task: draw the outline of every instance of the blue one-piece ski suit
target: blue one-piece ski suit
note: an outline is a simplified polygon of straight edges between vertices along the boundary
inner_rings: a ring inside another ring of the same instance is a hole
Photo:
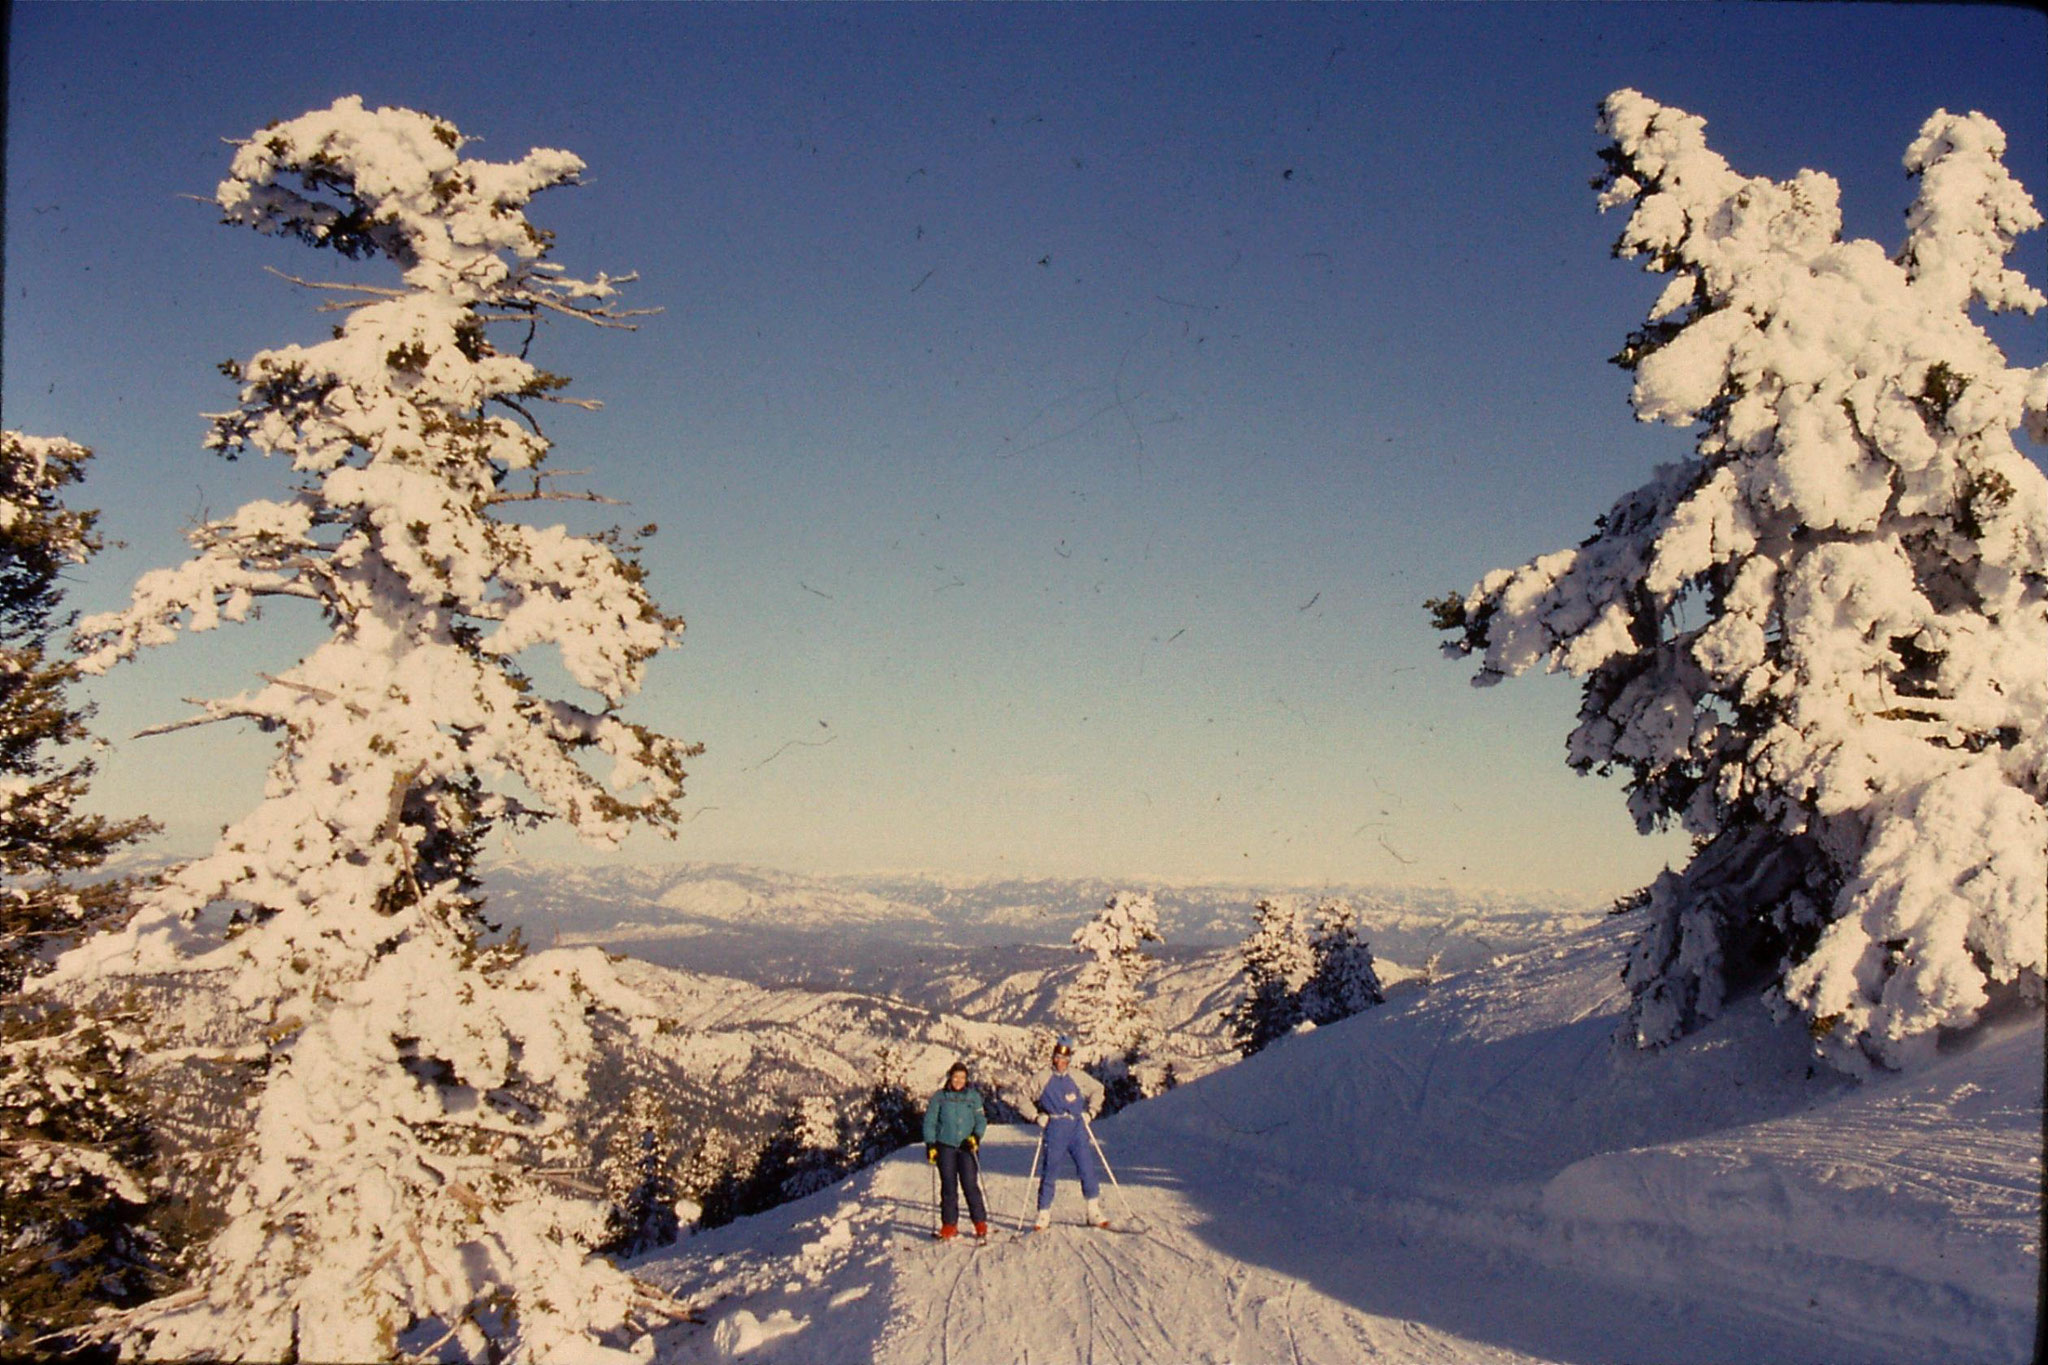
[[[1084,1119],[1099,1110],[1104,1093],[1092,1076],[1074,1070],[1047,1069],[1034,1078],[1029,1103],[1048,1120],[1043,1129],[1043,1151],[1036,1209],[1049,1210],[1054,1201],[1057,1176],[1062,1157],[1071,1160],[1080,1181],[1084,1198],[1093,1200],[1099,1196],[1099,1171]]]

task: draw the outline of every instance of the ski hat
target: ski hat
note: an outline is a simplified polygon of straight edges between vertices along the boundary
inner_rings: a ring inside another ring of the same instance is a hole
[[[1062,1035],[1056,1039],[1053,1050],[1054,1055],[1065,1054],[1071,1055],[1074,1051],[1074,1041],[1070,1036]]]

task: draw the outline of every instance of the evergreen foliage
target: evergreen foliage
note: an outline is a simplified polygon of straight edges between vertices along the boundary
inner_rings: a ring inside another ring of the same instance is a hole
[[[808,1195],[835,1182],[850,1170],[836,1106],[827,1096],[797,1096],[759,1156],[740,1193],[738,1212],[744,1216]]]
[[[657,1094],[645,1087],[635,1088],[605,1135],[603,1160],[600,1167],[610,1208],[602,1251],[624,1257],[635,1257],[675,1241],[681,1229],[676,1206],[683,1193],[678,1178],[679,1136],[673,1116]]]
[[[128,1042],[98,1021],[80,1020],[67,1008],[44,1000],[15,998],[0,1016],[0,1271],[0,1359],[40,1359],[90,1351],[89,1326],[102,1308],[131,1306],[162,1290],[170,1257],[164,1241],[150,1224],[157,1153],[154,1135],[126,1078]]]
[[[1805,1025],[1827,1056],[1850,1070],[1929,1057],[1942,1030],[1970,1027],[1999,996],[2040,1005],[2048,940],[2048,482],[2014,446],[2014,429],[2048,442],[2048,369],[2012,369],[1973,310],[2036,312],[2045,300],[2003,258],[2042,218],[2001,163],[2005,135],[1984,115],[1935,112],[1905,155],[1917,187],[1900,252],[1842,237],[1837,183],[1811,170],[1783,182],[1738,175],[1706,143],[1703,120],[1625,89],[1604,102],[1602,207],[1630,210],[1615,252],[1671,279],[1616,361],[1634,374],[1633,406],[1641,420],[1701,426],[1694,459],[1666,466],[1600,517],[1585,543],[1487,576],[1469,592],[1429,604],[1453,655],[1478,655],[1480,684],[1540,666],[1586,678],[1568,759],[1578,771],[1621,772],[1640,828],[1678,824],[1694,837],[1695,857],[1648,888],[1645,926],[1626,968],[1634,1041],[1654,1047],[1716,1017],[1733,994],[1754,989]]]
[[[1248,1058],[1289,1033],[1305,1018],[1301,997],[1314,972],[1314,960],[1306,926],[1297,901],[1285,896],[1261,898],[1254,906],[1255,928],[1242,944],[1244,992],[1225,1015],[1231,1037],[1240,1054]]]
[[[61,948],[124,911],[131,886],[121,880],[79,887],[65,875],[97,869],[113,851],[155,829],[148,820],[115,821],[78,810],[96,766],[76,749],[87,741],[91,708],[70,704],[66,692],[79,671],[71,660],[51,657],[51,638],[71,624],[61,607],[60,573],[100,550],[95,513],[64,506],[61,491],[81,479],[91,451],[70,441],[0,431],[0,994],[13,994]]]
[[[862,1104],[847,1113],[848,1135],[843,1144],[853,1169],[870,1165],[922,1137],[923,1099],[911,1093],[900,1054],[886,1046],[877,1061],[875,1078]]]
[[[1059,1004],[1089,1059],[1087,1066],[1105,1086],[1105,1114],[1145,1096],[1141,1070],[1159,1030],[1140,989],[1156,964],[1143,951],[1144,943],[1161,942],[1156,905],[1150,893],[1112,893],[1101,910],[1071,936],[1072,945],[1089,959]]]
[[[94,513],[65,506],[61,491],[80,479],[91,452],[69,441],[0,431],[0,1358],[45,1356],[85,1349],[78,1331],[103,1307],[134,1304],[162,1286],[167,1258],[164,1244],[149,1226],[156,1153],[152,1133],[126,1076],[131,1038],[32,990],[56,952],[124,913],[133,885],[121,879],[81,885],[70,878],[100,867],[111,853],[154,828],[147,820],[114,821],[77,810],[95,767],[74,748],[86,741],[90,709],[68,701],[75,666],[51,654],[51,638],[70,623],[61,609],[60,573],[99,550]]]
[[[1338,897],[1320,901],[1309,917],[1313,926],[1310,939],[1311,971],[1300,993],[1299,1007],[1303,1016],[1319,1026],[1333,1023],[1384,1003],[1385,996],[1368,943],[1360,935],[1357,912],[1349,902]]]
[[[1306,914],[1292,897],[1263,897],[1254,907],[1255,927],[1242,946],[1244,988],[1239,1000],[1225,1013],[1233,1041],[1247,1058],[1308,1022],[1319,1026],[1341,1020],[1385,1001],[1369,946],[1360,936],[1356,910],[1343,898],[1324,899]]]
[[[701,1132],[677,1175],[680,1193],[698,1206],[697,1226],[704,1228],[722,1226],[740,1215],[746,1172],[739,1145],[723,1131],[714,1128]]]
[[[79,623],[91,672],[179,636],[253,618],[261,605],[306,603],[332,632],[309,656],[242,695],[203,703],[194,723],[245,719],[278,741],[263,803],[227,829],[212,853],[171,872],[125,929],[73,951],[58,970],[82,981],[146,973],[219,972],[219,1003],[260,1029],[268,1053],[252,1133],[239,1153],[227,1217],[190,1292],[145,1306],[108,1325],[137,1354],[373,1359],[429,1350],[508,1361],[601,1355],[632,1335],[643,1294],[588,1249],[605,1237],[605,1206],[547,1182],[535,1166],[588,1082],[593,1011],[642,1009],[595,950],[536,954],[486,938],[473,861],[487,830],[561,818],[589,841],[613,844],[635,826],[673,829],[689,747],[622,718],[650,658],[677,643],[681,622],[658,611],[630,544],[522,519],[565,495],[546,481],[551,442],[533,416],[565,383],[525,359],[536,322],[553,316],[619,326],[615,280],[572,280],[548,259],[553,241],[524,212],[535,193],[578,180],[580,161],[548,149],[502,164],[463,157],[466,138],[445,120],[348,99],[258,132],[239,146],[215,198],[227,221],[396,267],[397,286],[345,285],[332,335],[228,364],[240,402],[213,418],[212,448],[289,463],[289,491],[194,528],[192,559],[139,579],[127,608]],[[543,694],[521,661],[544,649],[591,704]]]

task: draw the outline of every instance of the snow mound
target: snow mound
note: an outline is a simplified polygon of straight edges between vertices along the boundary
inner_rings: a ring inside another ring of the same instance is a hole
[[[796,1318],[786,1310],[777,1310],[763,1321],[749,1311],[742,1309],[719,1321],[713,1333],[714,1342],[721,1354],[731,1358],[737,1358],[775,1339],[803,1331],[809,1324],[808,1320]]]

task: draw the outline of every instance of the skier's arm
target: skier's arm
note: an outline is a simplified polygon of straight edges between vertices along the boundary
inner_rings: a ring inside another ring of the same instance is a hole
[[[1039,1103],[1046,1088],[1051,1082],[1052,1073],[1048,1070],[1043,1070],[1032,1077],[1025,1102],[1029,1109],[1031,1117],[1035,1120],[1043,1118],[1046,1112]]]
[[[974,1124],[972,1136],[975,1143],[979,1144],[986,1132],[987,1126],[986,1109],[982,1098],[977,1091],[973,1103]]]
[[[937,1141],[937,1135],[939,1111],[938,1096],[935,1094],[927,1106],[923,1120],[922,1129],[923,1141],[928,1148]]]
[[[1084,1071],[1077,1070],[1073,1073],[1082,1093],[1086,1112],[1089,1117],[1094,1117],[1100,1111],[1105,1095],[1102,1085],[1091,1075]]]

